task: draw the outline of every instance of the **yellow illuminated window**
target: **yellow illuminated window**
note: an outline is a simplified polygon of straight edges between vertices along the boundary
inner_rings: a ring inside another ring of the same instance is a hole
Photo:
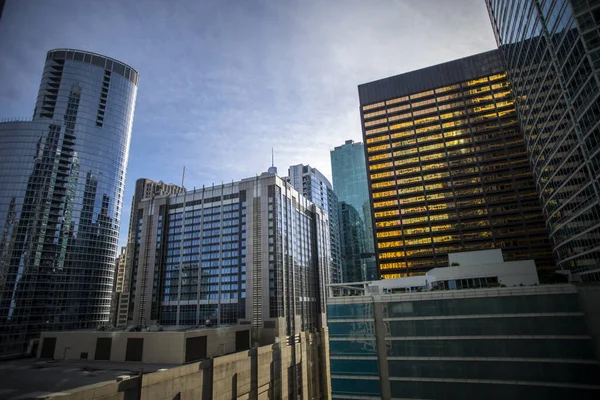
[[[381,178],[394,176],[394,172],[392,171],[387,171],[389,172],[384,172],[373,174],[370,175],[371,179],[377,179]]]
[[[397,142],[395,142],[391,145],[395,148],[398,147],[407,147],[416,144],[416,139],[412,138],[414,139],[409,139]]]
[[[381,102],[373,104],[369,105],[366,105],[361,108],[364,110],[368,110],[379,107],[384,106],[384,102]]]
[[[417,166],[415,167],[404,168],[397,170],[397,176],[401,176],[411,174],[420,172],[420,167]]]
[[[415,147],[416,148],[412,148],[401,150],[396,151],[393,153],[394,157],[402,156],[407,155],[413,154],[417,153],[417,148]]]
[[[436,113],[437,111],[437,107],[433,107],[425,109],[424,109],[412,112],[415,117],[418,116],[427,114],[432,113]]]
[[[400,129],[411,126],[413,125],[412,121],[407,121],[409,122],[405,122],[397,124],[391,125],[390,128],[391,130]]]
[[[434,194],[428,194],[427,196],[427,200],[430,200],[443,199],[446,197],[446,193],[438,193]],[[452,193],[448,193],[448,197],[452,197]]]
[[[441,204],[435,204],[429,205],[429,210],[434,211],[444,210],[448,208],[450,206],[447,204],[443,203]],[[444,217],[447,218],[447,215]]]
[[[423,191],[423,187],[424,186],[420,185],[418,186],[417,186],[405,188],[400,189],[399,191],[401,195],[404,195],[417,192]]]
[[[383,242],[378,242],[378,248],[382,248],[399,247],[403,246],[403,241],[401,241],[395,240],[397,241]]]
[[[401,102],[408,101],[408,96],[404,96],[402,97],[386,101],[386,103],[387,105],[394,104]]]
[[[439,117],[442,119],[448,119],[463,116],[465,115],[465,111],[463,110],[458,110],[448,113],[443,114]]]
[[[422,178],[427,181],[444,178],[449,176],[449,173],[446,171],[442,172],[436,173],[426,175]]]
[[[411,100],[435,94],[433,90],[428,90],[430,91],[427,91],[415,94],[410,95]]]
[[[399,214],[399,210],[395,209],[397,210],[394,210],[378,212],[375,213],[375,218],[387,217],[394,216]]]
[[[403,278],[408,276],[408,274],[406,273],[395,273],[393,274],[383,274],[381,275],[382,279],[390,279]]]
[[[401,236],[401,231],[399,230],[393,230],[395,231],[379,232],[376,235],[377,238],[390,237],[394,237]]]
[[[387,121],[386,117],[381,119],[375,120],[367,122],[364,123],[364,126],[367,127],[380,124],[382,123],[386,123]]]
[[[419,128],[415,130],[415,133],[418,134],[429,132],[439,131],[441,129],[440,126],[441,125],[433,125],[431,126]]]
[[[404,225],[408,225],[416,223],[423,223],[427,222],[428,218],[427,216],[422,216],[418,217],[408,218],[403,218],[402,220],[402,224]]]
[[[377,228],[381,228],[395,226],[401,225],[399,220],[393,220],[391,221],[382,221],[376,222],[376,226]]]
[[[392,139],[398,138],[415,135],[413,130],[409,130],[407,131],[406,131],[394,133],[390,135]]]
[[[449,131],[444,132],[444,137],[449,138],[447,137],[452,137],[464,135],[469,133],[469,129],[467,128],[463,128],[465,129],[461,129]],[[496,126],[495,124],[494,127]]]
[[[387,112],[384,110],[379,110],[381,111],[371,112],[373,113],[364,114],[364,117],[365,119],[370,118],[381,115],[385,114]]]
[[[472,98],[467,101],[467,104],[473,104],[487,101],[492,100],[492,95],[487,95],[485,96],[481,96]]]
[[[502,101],[497,103],[497,106],[498,108],[508,106],[512,106],[514,105],[514,101],[510,100],[508,101]]]
[[[474,117],[471,117],[471,122],[475,122],[487,120],[496,118],[497,114],[494,112],[495,113],[490,113]],[[515,110],[509,110],[505,112],[508,113],[510,113],[514,111]]]
[[[444,147],[444,144],[442,143],[438,143],[429,145],[421,146],[420,145],[419,150],[420,152],[424,152],[437,149],[440,149]]]
[[[392,206],[399,204],[397,200],[387,200],[389,201],[374,202],[374,208],[378,208]]]
[[[482,87],[481,87],[473,89],[467,91],[468,94],[472,95],[476,95],[482,93],[489,92],[490,90],[490,86],[484,86]],[[493,88],[493,85],[492,86]]]
[[[445,128],[457,127],[467,123],[467,120],[465,119],[459,119],[461,120],[447,122],[442,124],[442,127]]]
[[[434,122],[439,120],[437,116],[433,117],[428,117],[415,120],[414,125],[424,124],[425,123]]]
[[[391,162],[385,162],[387,163],[376,164],[370,165],[369,168],[371,170],[375,170],[379,169],[386,168],[393,166],[393,163]]]
[[[425,100],[418,102],[413,102],[412,104],[412,108],[415,109],[415,108],[431,104],[435,103],[435,99],[427,99],[429,100]]]
[[[432,221],[447,220],[449,219],[449,215],[447,214],[440,214],[436,215],[430,215],[430,220]]]
[[[411,158],[410,158],[402,160],[396,160],[396,165],[398,166],[412,163],[416,163],[420,160],[419,159],[418,157],[413,157]]]
[[[427,207],[425,206],[416,206],[418,207],[414,207],[402,208],[401,212],[404,216],[404,214],[418,213],[427,211]]]
[[[405,269],[406,267],[406,263],[404,262],[395,262],[391,263],[381,263],[380,265],[380,269],[384,270],[391,269]],[[382,279],[388,279],[404,277],[406,276],[405,272],[404,274],[389,274],[383,275],[387,277]]]
[[[422,168],[423,171],[426,171],[434,169],[445,168],[447,164],[439,163],[432,163],[434,164],[423,165]],[[442,158],[444,154],[431,154],[433,155],[429,155],[421,157],[421,161],[426,161],[437,158]]]
[[[475,113],[477,113],[492,110],[496,107],[495,106],[494,104],[489,104],[482,106],[478,106],[471,109],[470,112]]]
[[[489,77],[490,81],[498,80],[501,79],[506,78],[507,74],[505,73],[501,73],[503,74],[499,74],[493,75]]]
[[[433,232],[437,232],[446,230],[450,230],[454,229],[453,225],[447,224],[443,224],[445,225],[435,225],[431,227],[432,231]]]
[[[509,87],[509,83],[507,82],[503,82],[501,83],[497,83],[492,85],[491,88],[494,90],[498,89],[503,88]]]
[[[386,126],[387,127],[375,128],[377,129],[366,130],[365,132],[367,136],[372,135],[379,133],[386,132],[388,131],[388,127]]]
[[[416,202],[421,202],[425,200],[425,196],[416,196],[412,197],[399,200],[401,204],[408,204]]]
[[[396,190],[389,190],[391,191],[377,192],[373,193],[373,198],[389,197],[390,196],[398,194]]]
[[[460,88],[460,84],[456,84],[454,85],[448,86],[436,89],[435,90],[436,93],[441,93],[453,90],[458,89]]]
[[[385,136],[381,136],[374,138],[368,138],[366,141],[367,144],[379,142],[390,139],[388,135],[383,135]]]
[[[421,156],[421,161],[423,161],[423,162],[437,159],[441,158],[445,158],[445,154],[441,153],[432,153],[434,154],[424,155],[426,156]],[[425,170],[425,167],[422,168]]]
[[[419,227],[415,228],[411,228],[405,229],[403,231],[405,235],[413,235],[418,234],[429,233],[430,231],[429,227]]]
[[[465,139],[460,139],[448,141],[446,143],[446,147],[452,147],[454,146],[466,144],[471,142],[470,138],[463,138]]]
[[[445,186],[441,183],[434,183],[436,184],[431,184],[425,185],[425,189],[426,191],[440,189],[444,187]]]
[[[422,244],[428,244],[432,241],[430,237],[424,237],[426,238],[421,238],[411,239],[405,240],[405,244],[406,246]]]
[[[392,252],[380,253],[380,258],[383,259],[388,259],[393,258],[404,257],[405,255],[406,254],[402,251],[398,251],[396,252]]]
[[[388,117],[388,121],[391,122],[396,121],[412,117],[410,112],[408,113],[402,114]],[[411,124],[413,123],[411,122],[410,122]]]
[[[388,144],[385,144],[376,146],[368,147],[368,152],[373,152],[383,150],[390,148],[390,145]]]
[[[391,157],[391,153],[383,153],[385,154],[374,155],[369,157],[368,159],[370,162],[379,160],[389,158]]]
[[[414,177],[398,179],[398,183],[399,185],[403,185],[417,182],[421,182],[422,179],[421,176],[418,176]]]
[[[510,95],[511,93],[511,91],[509,90],[507,91],[498,92],[494,93],[494,96],[496,99],[505,97]]]
[[[388,114],[389,114],[400,111],[410,109],[410,104],[406,104],[406,105],[399,106],[391,108],[390,108],[387,110]]]
[[[466,85],[469,86],[473,86],[479,84],[486,83],[488,82],[488,78],[486,77],[478,79],[474,80],[473,80],[466,82]]]
[[[393,186],[395,185],[395,183],[392,179],[392,181],[386,181],[372,184],[372,188],[375,189],[383,188]]]
[[[419,143],[422,143],[435,140],[440,139],[442,138],[442,134],[440,133],[431,135],[421,137],[418,139]],[[439,129],[439,127],[436,127],[435,130]],[[423,129],[430,129],[428,128],[420,128]],[[419,133],[418,131],[417,129],[417,133]]]

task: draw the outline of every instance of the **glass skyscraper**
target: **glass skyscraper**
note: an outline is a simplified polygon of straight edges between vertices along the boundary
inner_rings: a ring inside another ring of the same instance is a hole
[[[559,268],[581,274],[582,280],[600,280],[600,58],[600,3],[592,0],[552,0],[534,1],[486,0],[497,42],[511,82],[529,159]]]
[[[363,280],[370,280],[377,279],[377,274],[374,251],[373,233],[364,148],[363,143],[355,143],[351,140],[347,140],[343,145],[337,146],[330,152],[332,171],[333,187],[339,201],[345,204],[342,208],[343,213],[340,217],[340,230],[347,233],[342,235],[342,260],[344,276],[353,277],[363,276]],[[355,214],[360,218],[360,224],[364,232],[359,235],[362,242],[360,253],[356,253],[356,225]],[[360,264],[362,272],[356,270]]]
[[[382,278],[392,278],[423,273],[432,268],[448,265],[448,253],[493,248],[501,248],[507,260],[535,259],[543,282],[554,274],[555,264],[516,112],[509,81],[503,66],[500,52],[496,50],[365,84],[359,86],[362,128],[367,149],[368,187],[372,198],[378,265]]]
[[[330,246],[330,259],[328,276],[329,278],[329,283],[338,283],[342,282],[342,270],[340,254],[340,234],[338,210],[338,199],[329,180],[318,170],[307,165],[300,164],[289,167],[287,181],[301,194],[307,199],[323,209],[328,214],[329,224]]]
[[[44,330],[61,330],[93,328],[108,322],[125,177],[137,89],[138,73],[130,67],[116,60],[86,51],[58,49],[48,51],[32,120],[0,123],[0,354],[19,353],[26,349],[29,341]]]

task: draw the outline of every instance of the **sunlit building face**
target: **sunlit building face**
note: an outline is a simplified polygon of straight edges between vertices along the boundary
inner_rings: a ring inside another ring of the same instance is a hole
[[[534,259],[540,272],[553,270],[555,265],[516,113],[509,82],[497,50],[359,86],[361,109],[378,266],[382,278],[392,278],[424,273],[434,267],[447,266],[449,252],[502,248],[506,260]]]

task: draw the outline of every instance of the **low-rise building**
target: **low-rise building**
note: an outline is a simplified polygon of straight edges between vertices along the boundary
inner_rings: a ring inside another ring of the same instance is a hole
[[[450,256],[449,262],[461,265],[432,269],[427,275],[383,281],[331,286],[327,309],[330,344],[330,356],[333,399],[362,398],[432,398],[441,399],[474,398],[501,399],[560,398],[595,399],[600,397],[598,349],[599,318],[595,306],[600,295],[600,288],[575,286],[570,284],[539,285],[533,262],[498,262],[498,253],[476,253]]]

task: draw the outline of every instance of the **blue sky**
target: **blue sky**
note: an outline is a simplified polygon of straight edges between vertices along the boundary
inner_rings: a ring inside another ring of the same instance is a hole
[[[47,49],[60,47],[77,48],[104,54],[129,64],[141,74],[133,130],[121,227],[120,243],[125,244],[129,217],[129,208],[135,180],[142,177],[180,184],[182,168],[186,166],[186,187],[191,188],[244,178],[262,172],[270,165],[271,147],[275,147],[275,160],[281,175],[285,175],[290,164],[310,164],[331,177],[329,151],[347,139],[361,140],[357,85],[370,81],[496,48],[483,0],[414,0],[410,1],[318,0],[245,1],[157,0],[122,1],[60,0],[8,0],[0,24],[0,117],[31,117]]]

